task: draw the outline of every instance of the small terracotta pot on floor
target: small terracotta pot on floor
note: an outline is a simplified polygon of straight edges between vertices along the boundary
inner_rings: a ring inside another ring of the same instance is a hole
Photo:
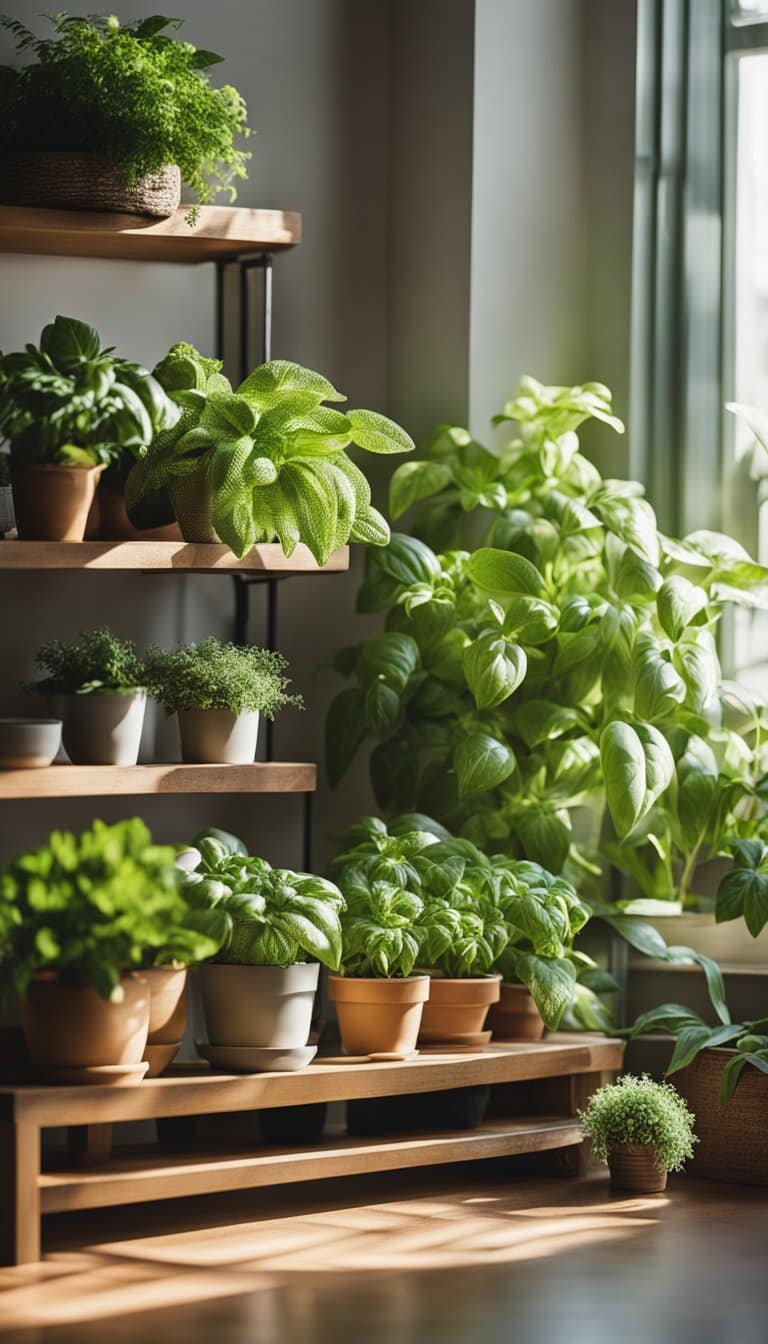
[[[63,984],[55,973],[43,972],[33,978],[26,997],[22,1002],[22,1020],[28,1049],[36,1071],[50,1081],[78,1083],[134,1083],[146,1074],[147,1066],[143,1061],[149,1027],[150,989],[147,979],[140,973],[128,973],[121,977],[122,998],[120,1002],[103,999],[93,986]]]
[[[424,1005],[418,1042],[432,1045],[441,1043],[458,1045],[475,1043],[483,1031],[491,1005],[499,1001],[501,989],[501,976],[496,973],[484,976],[452,979],[435,976],[431,978],[429,998]]]
[[[149,1065],[147,1077],[155,1077],[162,1073],[174,1059],[180,1047],[186,1026],[186,994],[187,968],[155,967],[143,972],[150,988],[150,1003],[148,1036],[144,1056]]]
[[[103,470],[102,466],[87,467],[52,464],[26,466],[16,463],[11,459],[11,470],[14,510],[19,540],[82,541],[99,478]]]
[[[532,996],[525,986],[501,983],[499,1002],[492,1005],[486,1023],[492,1030],[494,1038],[500,1041],[526,1040],[537,1041],[544,1037],[545,1025]]]
[[[430,977],[425,975],[398,979],[332,976],[328,980],[329,996],[336,1005],[342,1044],[347,1056],[384,1055],[403,1059],[416,1051],[423,1007],[430,994]]]
[[[608,1161],[611,1179],[611,1187],[616,1190],[643,1194],[662,1193],[667,1187],[667,1173],[658,1168],[654,1145],[626,1144],[615,1145],[609,1150]]]

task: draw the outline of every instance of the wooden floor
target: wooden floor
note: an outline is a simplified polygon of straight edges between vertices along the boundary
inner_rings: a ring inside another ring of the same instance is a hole
[[[3,1340],[55,1344],[157,1344],[408,1344],[663,1344],[705,1340],[733,1344],[765,1344],[767,1291],[764,1250],[768,1192],[676,1178],[665,1196],[626,1199],[612,1194],[602,1173],[580,1181],[510,1176],[503,1165],[489,1164],[322,1183],[271,1192],[250,1192],[123,1208],[118,1221],[109,1210],[49,1217],[46,1230],[49,1252],[42,1264],[0,1271],[0,1334]]]

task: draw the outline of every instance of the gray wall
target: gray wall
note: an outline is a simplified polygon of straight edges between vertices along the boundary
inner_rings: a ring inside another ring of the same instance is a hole
[[[239,203],[301,210],[305,242],[276,262],[274,353],[322,369],[357,403],[395,414],[417,435],[438,419],[470,422],[479,434],[525,371],[553,381],[625,377],[624,327],[628,324],[629,223],[620,207],[631,187],[632,53],[634,6],[576,0],[223,0],[217,5],[184,0],[173,11],[186,17],[189,38],[226,55],[226,75],[247,98],[255,135],[250,178]],[[89,319],[124,354],[150,364],[181,336],[211,348],[213,279],[206,269],[0,256],[0,349],[16,349],[58,311]],[[210,577],[0,576],[0,713],[22,708],[17,683],[31,676],[33,652],[42,640],[106,622],[140,641],[170,644],[232,629],[230,580]],[[308,704],[305,715],[286,712],[277,730],[277,752],[286,759],[321,759],[324,707],[340,683],[319,668],[340,647],[375,630],[376,618],[353,615],[361,557],[356,554],[352,575],[282,584],[279,641]],[[86,824],[96,813],[112,819],[142,810],[160,838],[183,838],[206,820],[239,829],[274,862],[298,862],[299,800],[167,800],[5,804],[0,817],[0,852],[42,839],[53,824]],[[316,801],[317,854],[327,853],[326,836],[370,805],[363,765],[332,796],[323,785]],[[168,759],[176,746],[171,724],[150,723],[144,753]],[[261,600],[254,592],[252,639],[263,631]],[[123,19],[149,11],[133,0],[119,6]],[[29,4],[6,0],[7,11],[29,19]],[[607,276],[601,269],[607,251],[617,259]],[[377,462],[374,473],[381,488],[385,464]]]

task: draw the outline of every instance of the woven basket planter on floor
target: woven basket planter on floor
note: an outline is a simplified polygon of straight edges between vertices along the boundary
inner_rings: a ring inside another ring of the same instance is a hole
[[[3,161],[0,177],[0,199],[5,204],[124,213],[161,218],[172,216],[180,204],[181,188],[180,170],[176,165],[168,165],[127,187],[119,170],[107,157],[94,154],[62,153],[21,153],[7,156]]]
[[[735,1052],[728,1049],[715,1048],[703,1051],[690,1065],[673,1077],[675,1084],[695,1116],[695,1131],[700,1141],[694,1147],[694,1156],[686,1169],[697,1175],[717,1180],[751,1184],[768,1184],[768,1077],[749,1065],[743,1070],[734,1095],[725,1108],[720,1106],[720,1087],[724,1068]]]

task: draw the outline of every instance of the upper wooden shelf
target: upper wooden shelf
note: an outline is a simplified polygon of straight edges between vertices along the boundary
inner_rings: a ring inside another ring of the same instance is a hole
[[[349,567],[349,547],[343,547],[333,553],[326,565],[320,568],[305,545],[298,545],[289,559],[278,544],[256,545],[242,560],[238,560],[226,546],[180,542],[134,541],[112,542],[53,542],[0,540],[0,570],[136,570],[148,572],[213,572],[255,574],[265,577],[346,571]]]
[[[276,210],[239,207],[201,206],[196,224],[191,226],[186,219],[190,208],[182,206],[169,219],[159,220],[132,215],[2,206],[0,210],[0,252],[194,264],[211,261],[232,261],[244,255],[270,252],[296,246],[301,240],[301,214]]]
[[[40,798],[124,796],[157,794],[278,793],[312,792],[316,786],[316,766],[310,763],[268,762],[243,765],[210,765],[156,764],[129,766],[93,766],[55,765],[45,768],[0,769],[0,800]]]

